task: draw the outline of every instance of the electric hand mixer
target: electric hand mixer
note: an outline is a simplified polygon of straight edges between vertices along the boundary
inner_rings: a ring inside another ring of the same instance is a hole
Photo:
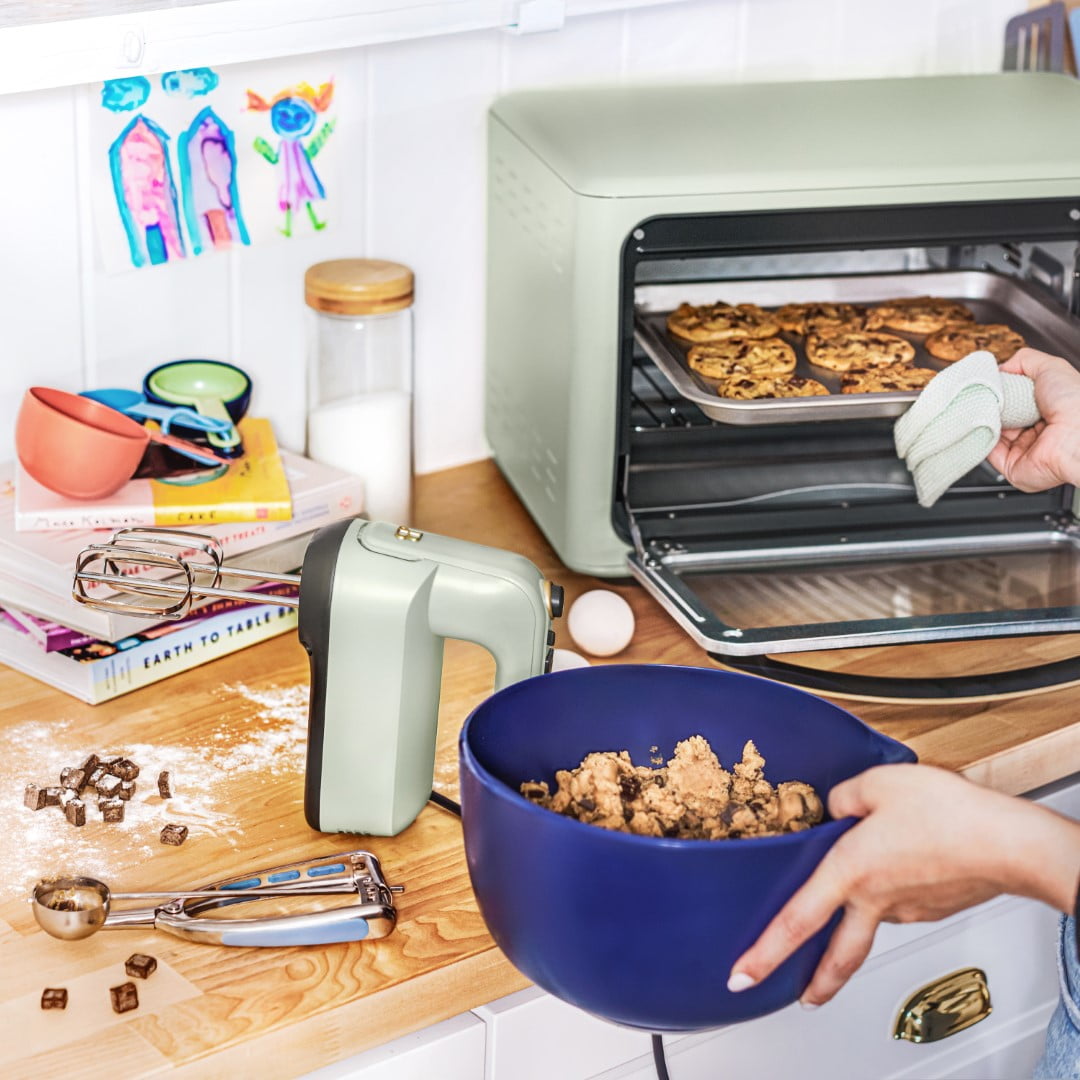
[[[495,689],[551,669],[553,639],[550,620],[562,614],[562,588],[549,582],[527,558],[506,551],[380,522],[349,518],[319,530],[308,544],[301,575],[274,574],[223,566],[221,546],[211,537],[177,530],[121,529],[109,543],[88,546],[77,557],[72,596],[81,603],[127,614],[178,620],[188,614],[196,596],[299,606],[299,637],[310,657],[311,683],[304,811],[309,824],[318,831],[395,836],[413,821],[431,796],[444,637],[460,638],[485,646],[496,660]],[[299,600],[220,587],[226,576],[300,584]],[[102,584],[116,591],[101,597],[88,590]]]

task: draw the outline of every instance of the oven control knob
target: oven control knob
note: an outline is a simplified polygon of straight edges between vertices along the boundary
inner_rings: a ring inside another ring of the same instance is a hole
[[[545,583],[546,600],[549,614],[552,619],[562,617],[564,606],[564,591],[563,587],[547,580]]]

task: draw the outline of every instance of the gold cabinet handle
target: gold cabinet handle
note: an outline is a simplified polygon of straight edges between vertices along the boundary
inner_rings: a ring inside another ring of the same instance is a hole
[[[894,1037],[918,1043],[938,1041],[960,1032],[990,1015],[992,1008],[987,978],[984,971],[972,966],[946,975],[920,988],[902,1006],[895,1022]]]

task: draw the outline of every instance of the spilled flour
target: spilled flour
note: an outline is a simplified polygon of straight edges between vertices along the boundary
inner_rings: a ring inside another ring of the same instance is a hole
[[[307,685],[258,691],[238,683],[221,689],[223,694],[248,700],[254,709],[238,733],[235,721],[219,726],[202,746],[174,746],[127,742],[120,745],[90,745],[71,719],[21,724],[6,730],[4,753],[0,760],[0,901],[27,895],[40,878],[76,873],[109,881],[123,868],[134,866],[167,850],[159,841],[160,829],[170,821],[190,829],[188,843],[207,832],[239,848],[244,835],[237,817],[232,784],[244,774],[302,777],[305,765],[308,696]],[[94,798],[88,798],[85,826],[71,826],[57,806],[32,812],[22,804],[26,783],[58,785],[61,768],[79,764],[91,751],[103,757],[123,755],[141,767],[134,796],[126,805],[124,822],[104,824]],[[157,792],[156,778],[163,769],[172,771],[174,797],[164,801]]]

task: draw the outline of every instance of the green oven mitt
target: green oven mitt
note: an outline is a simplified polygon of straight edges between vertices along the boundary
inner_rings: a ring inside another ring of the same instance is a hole
[[[912,474],[919,505],[931,507],[951,485],[984,461],[1004,430],[1030,427],[1041,418],[1035,402],[1034,383],[1029,377],[1000,372],[996,358],[988,351],[975,351],[936,375],[893,427],[897,452]]]

